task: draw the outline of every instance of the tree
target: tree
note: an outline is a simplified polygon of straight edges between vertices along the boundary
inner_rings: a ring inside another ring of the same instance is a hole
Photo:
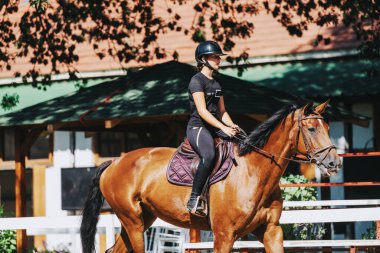
[[[20,0],[1,0],[0,5],[0,69],[12,70],[12,64],[17,57],[27,57],[33,67],[25,74],[14,72],[15,77],[22,76],[24,83],[30,78],[34,87],[46,87],[52,75],[63,71],[69,73],[71,78],[75,80],[77,71],[74,64],[78,62],[77,45],[84,43],[90,43],[100,59],[108,55],[116,59],[122,67],[131,61],[145,62],[166,57],[178,58],[178,53],[174,52],[171,56],[156,42],[159,35],[171,30],[191,37],[194,42],[200,42],[211,38],[222,44],[225,51],[230,51],[235,45],[235,38],[245,38],[253,36],[254,24],[246,17],[256,15],[265,10],[286,28],[290,35],[299,36],[312,24],[322,26],[343,24],[355,32],[357,39],[361,41],[359,49],[361,55],[368,59],[380,56],[380,0],[274,0],[270,1],[206,0],[193,1],[185,0],[166,0],[172,5],[192,4],[195,11],[194,23],[189,27],[181,27],[178,22],[182,17],[172,8],[167,7],[167,17],[158,17],[154,11],[154,5],[157,0],[141,0],[137,1],[123,0],[84,0],[80,1],[70,0],[29,0],[30,7],[24,12],[19,20],[12,20],[11,16],[20,11]],[[230,57],[226,59],[236,65],[250,56],[245,52],[241,52],[239,56],[234,58]],[[331,39],[319,34],[314,43],[329,43]],[[2,102],[3,107],[9,105],[7,101],[14,103],[17,99],[9,95]],[[49,66],[49,73],[42,73],[40,67]],[[206,38],[206,27],[211,27],[211,36]]]

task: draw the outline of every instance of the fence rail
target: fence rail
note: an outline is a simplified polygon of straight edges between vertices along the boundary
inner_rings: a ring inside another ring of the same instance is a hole
[[[367,200],[332,200],[312,201],[285,201],[283,204],[284,207],[310,207],[315,206],[313,207],[326,206],[368,206],[379,205],[380,207],[380,200],[374,199],[369,199]]]
[[[380,186],[380,182],[344,182],[340,183],[296,183],[280,184],[280,187],[359,187],[376,186]]]
[[[305,248],[328,247],[376,247],[380,247],[380,240],[296,240],[292,241],[284,241],[284,248],[300,248],[305,249]],[[233,248],[236,249],[248,249],[257,248],[259,249],[264,247],[263,244],[257,241],[235,241]],[[185,251],[195,250],[199,250],[212,249],[213,247],[213,242],[202,242],[200,243],[184,243],[183,247]]]
[[[284,210],[280,222],[281,224],[300,223],[354,222],[361,221],[380,221],[380,207],[357,207],[355,208],[332,209],[304,210]],[[80,225],[80,216],[62,216],[60,217],[34,217],[12,218],[4,218],[0,219],[0,230],[9,229],[17,230],[18,229],[25,229],[29,235],[44,234],[51,232],[57,233],[60,231],[64,231],[78,232]],[[296,201],[284,202],[284,207],[290,207],[331,206],[376,206],[380,204],[380,200],[333,200],[331,201]],[[106,246],[111,247],[115,241],[115,232],[122,226],[115,215],[101,215],[97,225],[99,233],[106,233]],[[368,241],[358,240],[352,241],[339,241],[340,245],[337,245],[337,241],[311,241],[309,245],[327,246],[331,245],[343,246],[347,245],[368,246],[380,246],[380,240],[370,240]],[[155,227],[178,228],[158,218],[152,226]],[[305,248],[305,241],[297,245],[297,241],[289,241],[285,243],[286,247],[297,247],[302,244]],[[250,247],[256,247],[258,242],[236,242],[238,247],[243,244]],[[202,244],[183,244],[187,247],[197,247]],[[211,245],[204,243],[207,247]]]

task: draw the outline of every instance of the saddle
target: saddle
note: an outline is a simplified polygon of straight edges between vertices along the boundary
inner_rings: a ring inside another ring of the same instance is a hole
[[[201,158],[198,155],[193,149],[190,144],[187,138],[181,144],[176,151],[173,156],[168,166],[167,171],[167,177],[168,181],[174,184],[179,185],[188,186],[192,186],[195,173]],[[222,180],[226,178],[229,173],[231,169],[233,164],[237,167],[237,164],[234,156],[233,147],[234,147],[232,142],[224,140],[220,138],[214,138],[215,149],[216,148],[214,167],[210,176],[209,185],[211,185]]]

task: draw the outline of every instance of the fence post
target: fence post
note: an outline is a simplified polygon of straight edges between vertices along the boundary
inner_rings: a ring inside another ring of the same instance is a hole
[[[106,248],[108,249],[112,247],[115,243],[115,236],[114,221],[112,215],[108,215],[107,218],[107,220],[109,220],[106,224]]]
[[[200,242],[201,240],[201,234],[199,229],[197,229],[191,228],[190,231],[190,242],[193,243]],[[196,253],[200,251],[198,251],[189,251],[192,253]]]
[[[380,240],[380,221],[377,221],[376,224],[376,239],[379,240]]]
[[[25,140],[25,135],[23,130],[17,128],[14,130],[15,158],[15,194],[16,202],[15,200],[16,208],[16,217],[26,217],[26,191],[25,170],[25,155],[23,151],[23,146],[22,144]],[[21,253],[27,251],[27,239],[26,230],[20,230],[20,229],[16,231],[16,241],[17,253]]]

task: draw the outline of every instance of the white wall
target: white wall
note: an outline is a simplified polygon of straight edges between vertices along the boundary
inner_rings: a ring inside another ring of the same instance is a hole
[[[94,160],[92,150],[92,139],[90,138],[86,139],[83,131],[74,133],[67,131],[54,131],[54,157],[53,166],[46,170],[46,216],[65,216],[70,213],[61,209],[61,169],[76,167],[81,167],[94,166]],[[58,250],[67,249],[71,252],[81,252],[80,238],[79,235],[73,232],[72,234],[51,234],[46,236],[46,241],[48,249],[54,249]],[[75,142],[73,139],[75,135]]]
[[[75,133],[76,139],[76,146],[74,158],[74,167],[90,167],[95,166],[95,163],[92,148],[92,138],[85,138],[85,133],[83,132],[77,132]]]
[[[54,167],[61,168],[67,168],[74,167],[74,156],[70,146],[71,146],[71,141],[72,141],[70,132],[66,131],[55,131],[54,134],[54,150],[53,161]]]
[[[330,128],[330,138],[332,142],[337,148],[338,155],[347,152],[348,147],[349,145],[346,140],[344,136],[344,123],[342,122],[332,122],[329,124]],[[331,187],[331,199],[334,200],[344,199],[344,191],[343,187]],[[344,182],[344,176],[343,172],[344,168],[344,164],[342,168],[337,175],[330,177],[330,182]]]
[[[54,134],[54,166],[62,168],[83,167],[94,166],[94,159],[92,149],[92,138],[85,138],[84,132],[75,132],[75,135],[72,132],[64,131],[55,131]],[[75,141],[73,140],[74,136],[75,136]]]

